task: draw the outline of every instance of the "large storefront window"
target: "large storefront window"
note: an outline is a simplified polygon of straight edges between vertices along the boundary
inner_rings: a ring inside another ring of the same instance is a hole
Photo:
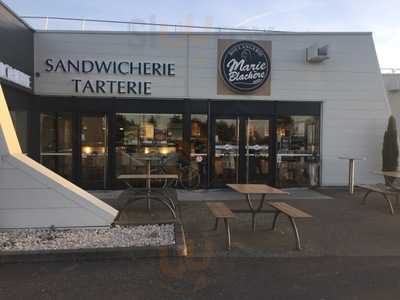
[[[28,151],[28,141],[27,137],[28,127],[28,116],[27,111],[13,110],[12,112],[11,110],[11,115],[15,129],[20,145],[22,152],[26,154]]]
[[[55,172],[68,179],[72,179],[72,117],[70,113],[42,113],[40,120],[40,159],[42,164]]]
[[[140,174],[145,172],[145,165],[144,156],[151,155],[161,159],[155,160],[152,164],[152,168],[163,168],[164,171],[174,173],[179,161],[184,158],[182,154],[183,144],[182,114],[147,114],[125,113],[118,113],[116,116],[116,127],[117,131],[116,138],[116,152],[117,176],[120,174],[135,173]]]
[[[319,184],[319,168],[320,164],[319,157],[319,151],[320,147],[319,140],[319,118],[312,116],[291,116],[287,117],[279,117],[277,120],[277,176],[276,181],[278,186],[314,186]]]
[[[187,176],[192,182],[182,183],[182,187],[201,188],[225,187],[227,183],[248,183],[273,184],[280,187],[317,186],[320,182],[320,129],[319,104],[305,107],[282,103],[276,104],[276,114],[267,115],[259,114],[264,106],[260,104],[245,104],[225,113],[232,103],[228,102],[221,107],[211,105],[207,114],[206,106],[195,106],[189,109],[186,116],[181,113],[117,113],[108,120],[105,111],[95,113],[75,112],[42,112],[40,116],[40,162],[67,179],[76,181],[78,185],[86,189],[121,188],[123,181],[113,179],[122,174],[145,174],[148,157],[151,157],[151,172],[177,174],[184,180]],[[27,111],[13,111],[12,115],[21,145],[25,152],[27,141]],[[264,112],[274,111],[271,104],[266,104]],[[142,186],[144,182],[139,180],[132,183]],[[154,182],[156,187],[164,181]]]
[[[203,187],[207,184],[207,172],[208,150],[208,130],[207,115],[203,114],[192,114],[191,117],[191,166],[199,172],[200,176],[200,182]]]

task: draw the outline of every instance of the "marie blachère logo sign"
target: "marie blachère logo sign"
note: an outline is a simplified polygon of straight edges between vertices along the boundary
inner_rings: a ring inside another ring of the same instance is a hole
[[[271,41],[225,40],[218,40],[218,47],[219,69],[217,88],[219,94],[223,95],[230,94],[242,94],[265,95],[270,95],[271,83],[270,85],[271,63]]]

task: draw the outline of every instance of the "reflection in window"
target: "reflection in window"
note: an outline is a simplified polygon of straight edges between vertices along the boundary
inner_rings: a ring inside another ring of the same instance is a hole
[[[42,113],[40,119],[40,159],[42,164],[55,172],[68,179],[72,179],[72,118],[70,113]]]
[[[199,172],[200,176],[200,181],[201,185],[205,186],[207,178],[207,171],[208,149],[208,134],[207,115],[203,114],[192,114],[191,117],[191,167],[195,169]]]
[[[10,112],[18,139],[20,144],[21,149],[23,153],[27,153],[28,152],[27,141],[27,121],[28,123],[27,111],[15,111],[15,110]]]
[[[246,166],[247,164],[246,182],[251,183],[266,183],[268,179],[269,167],[269,146],[271,141],[270,134],[270,125],[269,120],[265,119],[248,119],[247,124],[247,144],[245,145],[246,151]]]
[[[182,144],[183,140],[182,129],[182,115],[178,114],[147,114],[125,113],[120,113],[116,115],[116,124],[117,128],[116,141],[117,171],[117,175],[129,173],[144,173],[144,163],[143,158],[147,155],[153,155],[157,157],[164,157],[164,167],[169,168],[176,168],[178,160],[182,158]]]
[[[214,175],[212,179],[214,184],[219,185],[223,185],[226,183],[232,183],[237,182],[238,178],[239,141],[239,119],[216,119],[215,122],[215,142],[214,165]]]
[[[108,156],[107,143],[107,126],[106,117],[103,115],[87,115],[81,117],[81,183],[82,187],[90,189],[97,188],[106,188],[106,183],[107,161]]]
[[[319,184],[319,168],[320,164],[319,155],[319,117],[309,116],[291,116],[287,117],[279,117],[277,121],[277,184],[280,186],[314,186]]]

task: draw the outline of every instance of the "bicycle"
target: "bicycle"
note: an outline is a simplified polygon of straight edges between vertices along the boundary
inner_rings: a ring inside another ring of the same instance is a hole
[[[178,173],[178,179],[171,183],[166,180],[162,183],[162,188],[171,187],[176,187],[179,185],[181,188],[191,190],[200,188],[201,179],[199,171],[197,169],[192,167],[190,162],[186,162],[181,160],[178,160],[176,165]],[[160,156],[160,164],[155,168],[151,170],[151,173],[158,174],[168,174],[168,161],[173,160],[165,156]]]

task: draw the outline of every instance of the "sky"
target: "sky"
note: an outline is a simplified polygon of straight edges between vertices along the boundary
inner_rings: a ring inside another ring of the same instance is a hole
[[[324,1],[314,0],[287,0],[283,1],[269,0],[236,1],[230,0],[150,0],[146,1],[138,0],[70,0],[66,1],[48,0],[2,0],[20,16],[49,16],[132,21],[206,26],[241,27],[283,31],[372,31],[381,68],[400,68],[400,57],[398,53],[400,49],[400,0],[328,0]],[[38,27],[43,23],[36,23]]]

